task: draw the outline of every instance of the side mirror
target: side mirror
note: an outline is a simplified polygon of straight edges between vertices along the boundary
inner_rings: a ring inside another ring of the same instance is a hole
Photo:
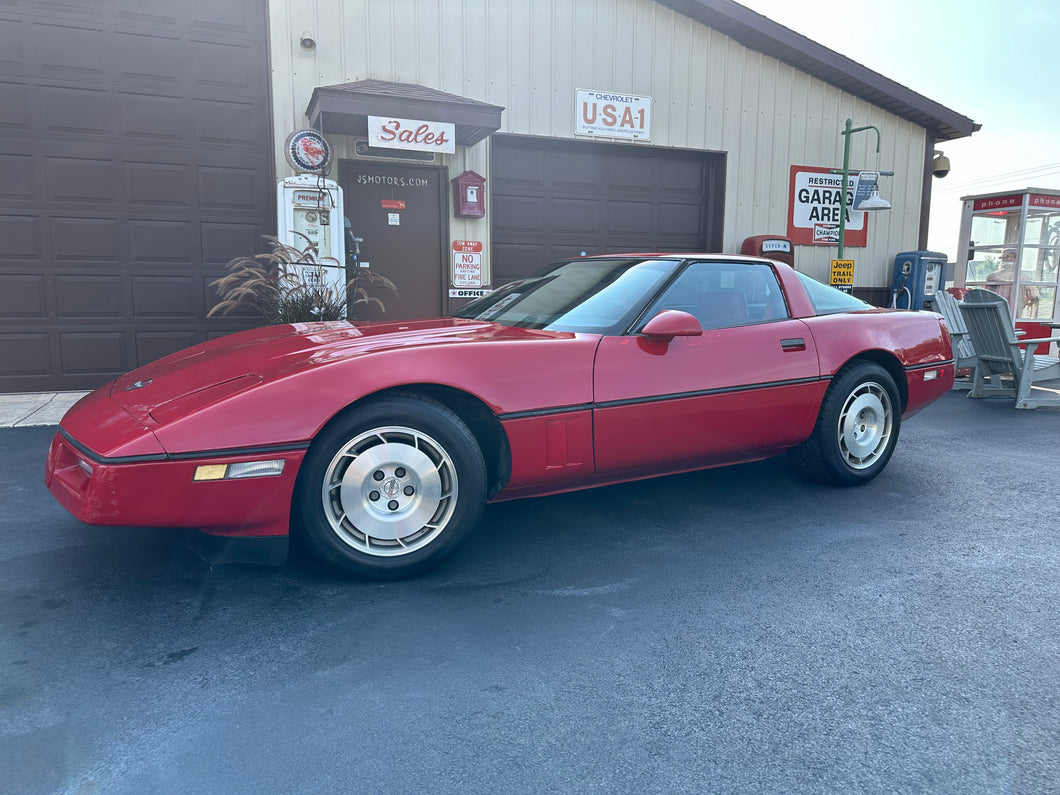
[[[641,333],[651,341],[668,343],[676,337],[702,336],[703,331],[699,321],[692,315],[686,312],[678,310],[665,310],[654,316],[642,329]]]

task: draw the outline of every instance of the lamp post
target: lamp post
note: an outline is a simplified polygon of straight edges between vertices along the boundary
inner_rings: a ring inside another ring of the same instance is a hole
[[[849,117],[845,123],[845,128],[841,134],[845,137],[841,190],[841,210],[839,226],[838,259],[843,261],[844,257],[845,234],[847,211],[847,186],[850,170],[849,166],[850,154],[850,139],[852,134],[870,129],[876,132],[877,140],[876,153],[878,162],[880,150],[881,135],[879,129],[871,124],[855,128],[852,127],[852,121]],[[890,209],[890,204],[878,196],[878,188],[873,187],[873,197],[864,203],[863,210],[869,210]],[[876,172],[880,174],[887,172]]]

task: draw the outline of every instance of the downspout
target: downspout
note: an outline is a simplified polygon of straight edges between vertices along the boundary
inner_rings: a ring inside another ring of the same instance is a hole
[[[933,172],[933,161],[936,142],[930,131],[926,131],[925,150],[922,178],[920,217],[918,240],[918,250],[927,250],[928,246],[929,223]]]

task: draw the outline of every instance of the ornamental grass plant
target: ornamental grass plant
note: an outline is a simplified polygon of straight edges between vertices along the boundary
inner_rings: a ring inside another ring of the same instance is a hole
[[[218,303],[209,311],[208,316],[227,315],[237,311],[249,311],[260,315],[269,325],[343,319],[347,317],[347,300],[335,284],[325,278],[329,269],[340,269],[345,276],[345,267],[332,257],[319,257],[317,248],[306,238],[308,246],[301,251],[270,236],[263,236],[269,251],[257,255],[237,257],[226,264],[227,275],[211,282],[218,295]],[[397,288],[389,279],[370,272],[358,270],[357,275],[346,284],[346,292],[350,299],[351,319],[383,317],[386,312],[385,298],[398,298]]]

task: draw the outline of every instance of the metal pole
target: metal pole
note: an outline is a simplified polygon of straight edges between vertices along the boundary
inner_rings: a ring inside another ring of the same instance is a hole
[[[852,121],[849,117],[845,123],[845,128],[842,134],[844,138],[844,154],[841,181],[841,211],[839,224],[838,255],[837,259],[844,260],[844,252],[847,206],[847,184],[849,172],[850,144],[850,138],[852,131]]]
[[[875,130],[877,137],[876,154],[880,153],[881,137],[879,129],[872,125],[868,125],[852,129],[852,121],[849,117],[845,123],[845,128],[841,134],[845,137],[841,192],[841,210],[838,246],[838,260],[844,259],[847,209],[847,185],[849,173],[850,143],[850,137],[854,133],[870,129]]]

